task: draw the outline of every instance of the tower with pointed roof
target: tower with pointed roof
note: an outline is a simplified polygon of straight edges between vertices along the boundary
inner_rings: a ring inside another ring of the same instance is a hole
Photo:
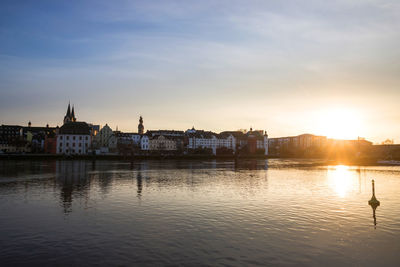
[[[65,124],[69,122],[76,122],[76,118],[74,112],[74,105],[72,108],[72,113],[71,110],[70,104],[69,102],[66,114],[64,117],[64,124]]]
[[[138,133],[142,135],[143,133],[144,135],[144,129],[143,120],[142,116],[140,116],[138,128]]]
[[[74,110],[74,104],[72,107],[71,117],[71,121],[76,122],[76,120]]]

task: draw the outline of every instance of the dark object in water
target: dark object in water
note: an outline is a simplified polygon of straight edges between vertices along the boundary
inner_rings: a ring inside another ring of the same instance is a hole
[[[373,179],[372,182],[372,193],[373,193],[372,197],[368,202],[368,204],[372,206],[373,208],[374,206],[377,207],[380,205],[380,201],[377,200],[375,196],[375,184]]]
[[[368,201],[368,204],[372,207],[373,211],[373,215],[375,230],[376,228],[377,223],[376,216],[376,210],[379,205],[380,205],[380,201],[377,200],[375,196],[375,187],[374,180],[372,180],[372,192],[373,194],[371,200]]]

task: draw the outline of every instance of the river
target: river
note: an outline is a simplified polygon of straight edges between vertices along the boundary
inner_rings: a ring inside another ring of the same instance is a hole
[[[0,161],[0,266],[151,266],[179,265],[192,266],[247,266],[251,265],[306,266],[400,266],[400,166],[391,167],[326,166],[310,161],[269,159],[238,162],[228,161],[178,161],[174,160],[125,162],[117,161],[14,161],[8,160]],[[367,202],[372,197],[371,179],[375,179],[376,195],[381,205],[374,210]]]

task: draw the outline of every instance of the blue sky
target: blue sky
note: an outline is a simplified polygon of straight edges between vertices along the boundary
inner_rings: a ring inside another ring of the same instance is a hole
[[[60,125],[69,100],[76,105],[78,119],[103,125],[107,123],[113,127],[128,131],[135,131],[139,114],[144,116],[146,128],[188,129],[192,126],[218,131],[252,127],[268,130],[271,136],[293,135],[306,132],[330,136],[321,114],[331,114],[339,110],[345,110],[358,126],[348,131],[348,138],[355,138],[359,135],[377,142],[389,138],[400,140],[400,118],[398,104],[400,97],[400,5],[398,1],[349,0],[319,1],[315,0],[303,1],[163,1],[0,1],[0,124],[26,124],[30,119],[34,125]],[[346,128],[351,122],[343,124],[337,121],[333,128]]]

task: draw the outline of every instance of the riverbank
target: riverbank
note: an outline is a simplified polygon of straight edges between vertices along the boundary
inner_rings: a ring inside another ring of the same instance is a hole
[[[0,160],[5,159],[21,160],[28,159],[26,160],[39,159],[52,159],[75,160],[149,160],[147,159],[156,160],[170,159],[187,160],[198,160],[221,159],[229,159],[233,160],[237,158],[240,159],[266,159],[271,157],[263,155],[252,155],[236,157],[231,155],[222,155],[218,156],[210,155],[135,155],[131,156],[119,155],[70,155],[44,154],[0,154]]]
[[[119,160],[124,161],[147,160],[241,160],[254,160],[273,159],[311,161],[316,161],[315,165],[338,165],[373,166],[396,166],[400,165],[400,161],[390,160],[383,160],[374,158],[354,159],[348,159],[344,160],[336,159],[312,158],[291,158],[260,155],[249,155],[236,157],[229,155],[221,155],[217,156],[211,155],[136,155],[132,156],[116,155],[75,155],[71,156],[50,154],[0,154],[0,160]]]

